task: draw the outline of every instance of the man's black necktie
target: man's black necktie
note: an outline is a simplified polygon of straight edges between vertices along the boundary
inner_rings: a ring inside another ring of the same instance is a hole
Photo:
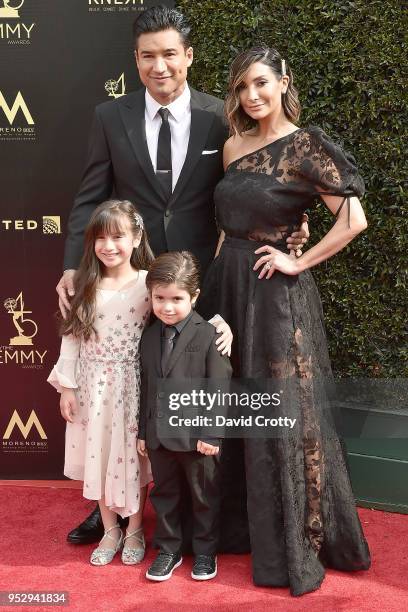
[[[176,328],[172,326],[165,326],[163,334],[162,343],[162,351],[161,362],[162,374],[164,375],[165,370],[170,356],[174,346],[174,339],[176,335]]]
[[[162,118],[162,122],[159,133],[158,141],[157,156],[156,175],[162,186],[168,200],[170,199],[172,192],[172,171],[171,148],[171,135],[169,121],[169,109],[161,107],[158,112]]]

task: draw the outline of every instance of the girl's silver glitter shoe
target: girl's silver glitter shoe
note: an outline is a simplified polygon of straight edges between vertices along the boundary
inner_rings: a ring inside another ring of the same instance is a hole
[[[109,549],[104,548],[99,545],[91,554],[90,563],[96,566],[100,566],[108,564],[112,561],[116,553],[122,548],[123,542],[123,534],[124,533],[120,532],[120,536],[118,542],[109,534],[113,529],[120,528],[119,523],[104,531],[104,535],[99,544],[101,544],[105,537],[109,538],[115,542],[115,548]]]
[[[126,530],[126,535],[123,542],[125,544],[126,540],[133,537],[140,543],[142,547],[136,549],[128,547],[123,547],[121,559],[123,563],[127,565],[133,565],[139,563],[143,560],[145,553],[145,541],[143,533],[143,528],[142,527],[129,534]],[[141,536],[137,536],[140,532]]]

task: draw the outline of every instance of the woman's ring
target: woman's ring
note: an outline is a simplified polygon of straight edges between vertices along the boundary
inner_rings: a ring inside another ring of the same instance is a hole
[[[265,265],[265,269],[268,270],[272,267],[271,266],[270,262],[267,262]]]

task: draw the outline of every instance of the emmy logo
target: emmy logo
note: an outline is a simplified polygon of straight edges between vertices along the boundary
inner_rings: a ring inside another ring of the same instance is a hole
[[[4,6],[0,8],[0,18],[19,18],[19,9],[23,6],[24,2],[24,0],[20,0],[20,2],[16,5],[18,6],[10,6],[11,3],[12,5],[12,0],[2,0]]]
[[[108,91],[109,96],[114,97],[115,99],[125,95],[125,84],[124,73],[122,73],[118,80],[112,79],[105,82],[105,89],[107,93]]]
[[[8,313],[12,315],[14,325],[17,329],[18,335],[10,339],[9,345],[14,346],[28,346],[33,344],[32,339],[38,332],[37,324],[32,320],[23,316],[26,314],[31,314],[33,311],[25,310],[24,309],[23,295],[22,292],[15,298],[9,298],[4,301],[4,306]]]

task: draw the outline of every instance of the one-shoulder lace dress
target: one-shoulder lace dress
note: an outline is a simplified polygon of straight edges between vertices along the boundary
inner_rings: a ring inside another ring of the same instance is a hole
[[[98,334],[85,342],[68,335],[62,338],[60,357],[47,380],[60,392],[62,387],[75,389],[79,411],[75,414],[73,423],[67,423],[66,429],[64,474],[71,479],[83,481],[83,494],[86,499],[98,500],[104,497],[106,505],[123,517],[132,515],[139,510],[140,489],[152,480],[150,462],[137,454],[136,447],[138,424],[140,389],[140,367],[139,344],[142,333],[149,319],[151,304],[145,284],[146,271],[141,270],[138,277],[120,291],[97,289],[95,328]]]
[[[345,153],[317,127],[300,129],[232,162],[215,191],[217,223],[226,235],[219,255],[210,266],[203,288],[200,309],[204,316],[217,312],[230,324],[234,335],[232,362],[235,376],[246,378],[271,378],[282,381],[290,391],[290,402],[283,403],[282,412],[297,418],[299,426],[287,435],[268,439],[245,439],[242,444],[226,439],[223,451],[224,481],[221,522],[221,550],[241,552],[245,547],[246,524],[245,487],[241,487],[243,471],[246,476],[247,508],[254,581],[257,585],[290,586],[293,596],[317,589],[324,577],[324,565],[345,571],[367,569],[370,565],[369,550],[361,528],[350,483],[342,444],[331,426],[325,423],[325,397],[321,386],[331,375],[320,298],[311,273],[307,271],[293,277],[277,272],[268,280],[258,278],[252,267],[260,256],[253,253],[259,246],[270,244],[287,254],[286,239],[301,224],[302,214],[313,206],[320,193],[342,196],[342,205],[349,206],[349,196],[364,194],[364,186],[351,156]]]

